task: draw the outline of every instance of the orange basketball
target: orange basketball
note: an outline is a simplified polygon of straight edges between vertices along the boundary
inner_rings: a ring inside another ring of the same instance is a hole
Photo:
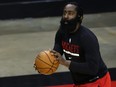
[[[39,56],[38,54],[35,60],[35,67],[37,71],[41,74],[48,75],[53,74],[57,69],[59,65],[59,61],[57,61],[55,57],[52,55],[51,55],[50,51],[41,51],[39,54]]]

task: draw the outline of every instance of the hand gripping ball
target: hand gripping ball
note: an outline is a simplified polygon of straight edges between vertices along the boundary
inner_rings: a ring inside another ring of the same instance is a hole
[[[59,65],[59,61],[57,60],[56,60],[55,56],[51,54],[49,50],[45,51],[41,51],[37,56],[35,59],[35,63],[34,66],[37,71],[41,74],[48,75],[53,74],[57,69]]]

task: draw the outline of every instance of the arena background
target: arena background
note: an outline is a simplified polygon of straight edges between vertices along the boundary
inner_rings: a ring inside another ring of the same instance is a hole
[[[66,2],[73,1],[78,1],[79,4],[83,7],[84,11],[84,17],[83,22],[82,24],[90,28],[96,35],[97,36],[100,43],[100,48],[102,55],[103,59],[108,67],[109,71],[111,75],[112,83],[112,87],[116,87],[116,60],[115,56],[116,52],[116,39],[115,41],[116,35],[116,4],[115,6],[116,0],[0,0],[0,87],[40,87],[44,86],[55,87],[71,87],[72,85],[72,78],[71,78],[69,70],[65,67],[60,65],[58,69],[54,74],[47,76],[41,75],[36,72],[33,67],[34,60],[39,51],[47,49],[52,48],[54,41],[55,32],[57,31],[62,12],[63,6]]]

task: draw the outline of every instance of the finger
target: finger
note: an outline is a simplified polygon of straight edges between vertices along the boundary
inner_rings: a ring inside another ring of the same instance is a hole
[[[58,54],[54,54],[54,55],[57,59],[59,57]]]
[[[50,52],[51,56],[55,56],[56,54],[52,52]]]
[[[56,60],[59,61],[59,59],[60,58],[56,57]]]
[[[56,51],[54,50],[50,50],[51,53],[56,53]]]
[[[35,63],[33,67],[35,68],[36,71],[37,69],[36,65]]]
[[[56,56],[57,52],[53,50],[50,50],[50,52],[52,56]]]

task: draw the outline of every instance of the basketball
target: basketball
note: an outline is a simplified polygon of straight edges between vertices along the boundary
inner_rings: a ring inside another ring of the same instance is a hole
[[[37,71],[41,74],[48,75],[53,74],[57,69],[59,65],[59,62],[60,61],[56,60],[55,56],[51,55],[50,51],[49,50],[47,51],[41,51],[37,56],[35,59],[35,67]]]

